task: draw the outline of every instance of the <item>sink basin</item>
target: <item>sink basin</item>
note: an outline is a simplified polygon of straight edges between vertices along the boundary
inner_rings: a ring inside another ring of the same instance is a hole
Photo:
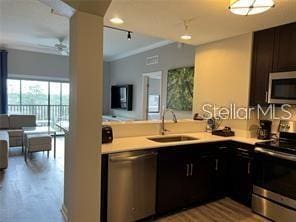
[[[198,140],[198,138],[196,138],[188,136],[158,136],[160,137],[155,137],[147,138],[150,140],[156,142],[162,143],[177,142],[189,141],[194,140]]]

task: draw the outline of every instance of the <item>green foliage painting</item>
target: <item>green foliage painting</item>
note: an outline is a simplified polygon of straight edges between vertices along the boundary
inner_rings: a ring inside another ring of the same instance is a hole
[[[186,67],[184,68],[179,68],[171,70],[168,71],[167,86],[167,108],[180,111],[192,111],[193,90],[194,78],[194,67]]]

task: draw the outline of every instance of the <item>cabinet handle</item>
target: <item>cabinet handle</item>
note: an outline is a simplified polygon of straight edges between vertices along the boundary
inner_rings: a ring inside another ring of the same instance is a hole
[[[193,166],[194,166],[191,162],[190,166],[191,166],[190,172],[190,176],[193,176]]]
[[[217,158],[215,161],[215,170],[218,171],[219,165],[219,160]]]
[[[237,150],[240,151],[244,152],[248,152],[248,150],[243,148],[238,147]]]
[[[250,166],[251,168],[251,164],[249,160],[248,165],[248,175],[250,175],[251,171]]]
[[[189,174],[189,164],[186,164],[186,175],[188,178]]]
[[[268,100],[268,91],[266,91],[265,94],[265,101],[267,104]]]

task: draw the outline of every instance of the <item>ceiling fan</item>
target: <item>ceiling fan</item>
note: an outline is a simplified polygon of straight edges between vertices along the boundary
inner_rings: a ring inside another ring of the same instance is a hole
[[[57,38],[58,41],[59,42],[53,45],[52,46],[39,44],[39,46],[46,48],[47,48],[57,51],[59,54],[64,55],[69,55],[69,49],[67,45],[63,43],[65,39],[64,37],[60,38]]]

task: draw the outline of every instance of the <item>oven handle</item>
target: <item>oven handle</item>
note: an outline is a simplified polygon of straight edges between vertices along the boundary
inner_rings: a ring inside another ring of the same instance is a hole
[[[255,150],[255,152],[264,154],[275,157],[282,159],[288,160],[296,162],[296,157],[295,155],[287,154],[281,152],[273,151],[269,151],[265,149],[258,147],[256,147]]]

